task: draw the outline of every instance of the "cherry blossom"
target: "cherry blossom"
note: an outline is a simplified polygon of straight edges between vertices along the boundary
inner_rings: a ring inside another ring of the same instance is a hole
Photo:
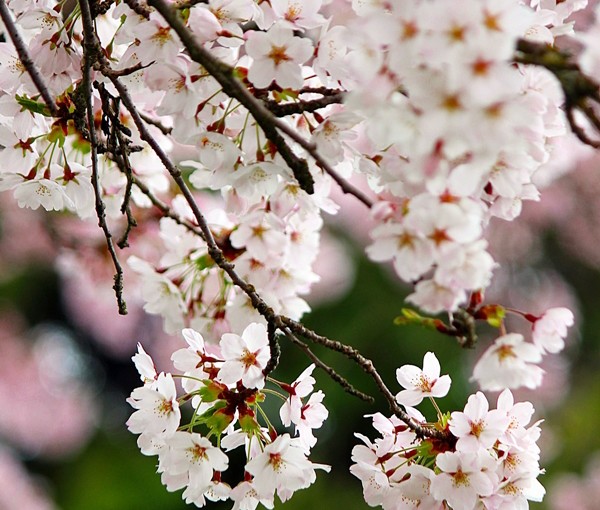
[[[286,501],[295,491],[308,487],[316,480],[315,468],[329,470],[329,466],[313,465],[306,457],[305,451],[299,443],[299,439],[290,438],[288,433],[280,436],[267,446],[262,453],[252,459],[246,466],[246,470],[255,477],[253,484],[258,496],[270,499],[276,491],[282,501]]]
[[[484,353],[473,368],[473,375],[472,379],[477,381],[481,389],[485,391],[496,391],[506,388],[516,389],[523,386],[532,389],[538,387],[541,383],[544,371],[538,364],[542,359],[542,355],[539,349],[533,344],[525,342],[524,337],[516,332],[498,337],[494,342]]]
[[[225,361],[219,371],[219,379],[226,384],[234,384],[240,379],[245,387],[261,389],[264,385],[264,378],[263,371],[270,357],[269,342],[265,325],[257,323],[252,323],[246,327],[241,336],[227,333],[222,338],[220,344],[223,355]]]
[[[162,433],[173,434],[179,425],[181,416],[177,399],[175,384],[171,374],[160,373],[156,381],[155,389],[144,386],[133,390],[128,401],[136,410],[128,420],[127,425],[130,431],[134,433],[151,434],[158,434]]]
[[[505,431],[509,424],[508,418],[501,410],[489,410],[489,404],[484,394],[478,391],[476,394],[470,396],[463,412],[453,412],[451,416],[450,425],[450,430],[458,439],[456,446],[457,450],[463,452],[476,452],[480,449],[487,449],[493,446],[498,439]]]
[[[369,414],[379,437],[373,440],[362,434],[352,452],[352,474],[361,480],[366,503],[392,510],[403,508],[525,508],[542,498],[538,421],[532,424],[533,404],[517,402],[506,388],[539,388],[543,379],[542,356],[561,352],[575,315],[566,308],[549,308],[541,316],[483,302],[499,268],[488,242],[500,224],[518,220],[525,201],[538,201],[557,172],[549,163],[570,128],[584,143],[598,123],[587,103],[598,96],[571,97],[589,89],[600,69],[597,41],[598,18],[588,33],[576,32],[571,15],[586,7],[586,0],[443,0],[385,1],[211,0],[207,2],[69,2],[12,0],[4,20],[10,40],[0,43],[0,141],[4,164],[0,170],[0,191],[9,191],[18,207],[58,212],[49,223],[57,239],[81,237],[76,229],[55,226],[57,216],[98,217],[116,274],[113,285],[123,314],[123,285],[134,310],[160,316],[164,331],[184,339],[170,357],[177,374],[159,371],[140,343],[132,359],[143,383],[127,399],[134,410],[127,423],[144,455],[158,455],[158,471],[167,490],[183,490],[183,500],[201,507],[208,501],[232,499],[234,509],[272,508],[276,494],[282,502],[315,481],[315,469],[329,469],[308,459],[328,412],[309,365],[292,384],[277,375],[279,336],[317,341],[315,347],[343,352],[373,377],[395,415]],[[481,391],[470,396],[463,410],[443,412],[433,399],[447,396],[451,383],[433,352],[425,353],[422,368],[404,364],[395,372],[402,389],[395,396],[371,362],[340,341],[325,339],[297,324],[309,310],[310,292],[326,262],[320,249],[327,216],[347,208],[339,188],[364,206],[347,231],[371,235],[365,251],[373,262],[391,262],[394,275],[408,285],[406,301],[420,308],[399,318],[454,337],[461,346],[474,346],[480,320],[500,330],[474,367],[472,380],[484,391],[502,391],[494,411]],[[574,35],[581,46],[581,68],[591,76],[578,75],[576,93],[563,87],[579,70],[574,57],[563,54],[561,37]],[[246,457],[244,476],[230,484],[220,480],[231,450],[240,447]],[[281,423],[295,431],[277,435],[269,415],[272,397],[279,398]],[[506,311],[532,323],[531,342],[503,318]],[[427,396],[436,408],[436,421],[430,422],[415,408]],[[61,262],[91,276],[95,268],[80,255],[76,266],[64,256]],[[593,118],[590,126],[584,125],[574,113]],[[180,378],[183,393],[178,399],[174,377]],[[180,405],[191,407],[183,425]]]
[[[302,38],[295,37],[292,30],[280,24],[276,24],[266,32],[253,32],[247,37],[246,50],[249,56],[253,58],[253,62],[248,71],[248,78],[257,88],[266,88],[274,81],[280,86],[286,88],[300,88],[302,84],[301,65],[311,56],[313,49],[310,40]]]
[[[399,392],[396,396],[396,400],[403,405],[412,407],[421,403],[422,399],[426,397],[433,397],[440,398],[446,396],[450,388],[451,380],[448,375],[440,376],[440,364],[433,352],[429,352],[425,354],[423,361],[423,370],[413,365],[405,365],[396,370],[396,376],[399,383],[406,389]]]
[[[573,325],[574,321],[574,317],[572,312],[565,308],[551,308],[533,322],[532,338],[535,345],[543,352],[556,353],[560,351],[564,348],[564,339],[567,334],[567,328]]]

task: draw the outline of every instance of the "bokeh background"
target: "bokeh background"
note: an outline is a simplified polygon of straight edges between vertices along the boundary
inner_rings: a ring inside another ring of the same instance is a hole
[[[169,354],[184,343],[163,333],[161,319],[143,313],[133,278],[125,287],[130,314],[119,317],[112,289],[112,269],[93,221],[83,226],[66,216],[19,209],[9,196],[0,196],[0,510],[60,509],[65,510],[173,510],[186,508],[179,493],[166,493],[155,470],[155,458],[142,457],[125,425],[131,410],[124,400],[140,380],[130,359],[138,341],[156,358],[159,369],[169,370]],[[563,353],[545,358],[545,385],[537,391],[518,391],[518,398],[534,401],[538,418],[543,417],[542,462],[547,472],[541,479],[548,491],[545,501],[530,507],[551,510],[595,510],[600,499],[600,376],[600,158],[571,140],[557,149],[553,170],[556,180],[543,191],[541,202],[526,204],[521,219],[510,223],[496,222],[489,226],[494,257],[501,264],[485,301],[502,303],[535,314],[551,306],[569,306],[578,317]],[[309,299],[313,308],[305,323],[321,333],[357,347],[374,362],[393,391],[398,391],[394,370],[405,363],[421,364],[424,353],[434,350],[453,380],[451,393],[439,403],[444,411],[462,409],[468,394],[476,390],[468,381],[474,363],[496,332],[482,324],[478,348],[464,351],[450,338],[412,326],[394,326],[408,290],[400,284],[389,267],[372,264],[363,256],[369,225],[361,206],[349,201],[338,216],[330,218],[323,238],[324,250],[317,262],[322,281]],[[313,488],[297,493],[284,507],[290,510],[336,505],[351,510],[368,508],[361,496],[361,484],[348,472],[355,431],[375,437],[366,414],[388,410],[380,397],[373,407],[349,395],[317,369],[317,387],[325,391],[330,417],[322,429],[311,460],[333,465],[331,474],[320,473]],[[342,355],[315,347],[314,351],[360,389],[377,396],[375,384]],[[301,351],[282,340],[283,360],[274,376],[291,382],[309,363]],[[147,229],[133,233],[132,244],[149,242],[156,233]],[[517,331],[526,324],[512,321],[508,330]],[[426,402],[421,409],[433,417]],[[214,504],[213,509],[232,506]]]

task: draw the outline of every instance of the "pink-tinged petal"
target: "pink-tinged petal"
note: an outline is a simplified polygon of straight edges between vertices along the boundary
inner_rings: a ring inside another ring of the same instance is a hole
[[[456,437],[463,437],[471,433],[471,421],[464,413],[460,412],[453,412],[449,423],[449,427],[452,434]]]
[[[253,83],[256,88],[267,88],[271,83],[275,77],[276,72],[274,62],[270,59],[261,59],[253,62],[248,71],[248,80]]]
[[[432,388],[431,395],[432,396],[437,398],[441,398],[447,395],[449,391],[451,384],[451,379],[449,375],[444,375],[435,381]]]
[[[242,338],[238,335],[230,333],[225,333],[221,338],[220,344],[223,356],[224,356],[225,360],[230,360],[238,358],[242,354],[244,349],[246,345]]]
[[[397,380],[401,386],[407,389],[414,388],[420,379],[422,375],[422,370],[414,365],[405,365],[396,370],[396,374]]]
[[[182,329],[182,334],[184,338],[190,347],[196,350],[203,352],[204,350],[204,340],[202,335],[198,332],[190,328]]]
[[[446,452],[437,456],[436,460],[436,464],[442,471],[447,472],[456,472],[460,465],[460,458],[458,454],[451,452]]]
[[[267,36],[264,32],[252,32],[247,35],[247,40],[245,46],[245,50],[247,54],[254,59],[258,58],[262,58],[264,55],[268,54],[271,48],[271,42]]]
[[[424,396],[422,392],[417,390],[401,390],[396,396],[396,400],[399,404],[412,407],[417,405],[422,402]]]
[[[470,419],[474,421],[484,419],[489,409],[489,404],[485,396],[482,392],[477,392],[476,394],[470,396],[466,405],[464,409],[464,413],[469,416]]]
[[[470,482],[473,488],[479,495],[483,496],[487,496],[492,494],[494,487],[492,481],[486,474],[482,473],[470,473],[469,478]]]
[[[431,379],[437,379],[440,375],[441,367],[439,362],[437,358],[433,352],[427,352],[424,357],[423,364],[423,372]]]
[[[268,335],[266,327],[260,323],[250,323],[245,329],[242,334],[242,337],[248,347],[250,351],[254,352],[267,346],[268,346]]]
[[[233,362],[228,362],[223,365],[220,369],[218,373],[218,379],[225,384],[229,385],[233,384],[242,379],[243,373],[243,367],[241,363]]]

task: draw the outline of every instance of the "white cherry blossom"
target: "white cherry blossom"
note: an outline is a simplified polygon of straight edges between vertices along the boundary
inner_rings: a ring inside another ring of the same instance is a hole
[[[224,360],[223,364],[219,371],[219,379],[226,384],[233,384],[241,380],[243,385],[247,388],[263,388],[265,382],[263,372],[270,357],[269,341],[266,328],[262,323],[252,323],[246,327],[241,336],[230,333],[224,334],[221,339],[220,345]]]
[[[400,404],[411,407],[417,405],[426,397],[431,397],[440,398],[446,396],[450,388],[451,380],[448,375],[440,376],[441,367],[437,358],[433,352],[429,352],[425,354],[423,361],[423,370],[413,365],[405,365],[396,370],[396,376],[399,383],[406,389],[401,391],[396,395],[396,399]]]
[[[292,30],[279,24],[276,24],[266,32],[253,32],[247,36],[246,51],[253,60],[248,72],[248,78],[257,88],[266,88],[274,81],[283,88],[301,88],[303,81],[300,66],[312,56],[313,48],[310,39],[295,37]]]

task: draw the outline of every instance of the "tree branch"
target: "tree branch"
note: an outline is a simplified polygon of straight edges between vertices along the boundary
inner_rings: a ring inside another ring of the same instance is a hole
[[[259,295],[254,287],[239,276],[235,270],[234,264],[227,260],[217,243],[205,219],[181,174],[161,146],[149,132],[127,89],[111,71],[110,64],[100,49],[100,44],[93,31],[93,26],[89,10],[83,19],[90,45],[103,73],[114,85],[124,106],[129,112],[142,140],[149,144],[177,185],[191,209],[208,249],[208,253],[217,265],[228,275],[232,282],[248,296],[253,306],[266,320],[273,333],[277,328],[285,333],[298,332],[307,338],[326,347],[341,353],[356,361],[367,374],[371,376],[385,397],[394,413],[410,428],[421,437],[429,437],[448,441],[448,435],[443,432],[422,426],[414,421],[396,402],[394,396],[385,384],[371,361],[361,355],[353,348],[318,335],[301,324],[286,317],[277,314]],[[314,355],[310,358],[355,396],[361,394],[346,381],[323,363]],[[308,347],[304,347],[305,352],[313,354]],[[87,115],[92,115],[90,109]],[[83,4],[86,0],[80,0]]]
[[[329,105],[342,103],[345,94],[343,92],[339,92],[338,94],[325,96],[316,99],[308,100],[300,100],[296,102],[281,104],[274,100],[264,99],[263,101],[266,106],[272,113],[278,117],[283,117],[295,114],[306,113],[310,113]]]
[[[113,287],[117,300],[119,314],[123,315],[127,314],[127,308],[123,296],[123,271],[117,256],[110,231],[106,222],[105,205],[102,199],[99,182],[97,140],[95,128],[92,95],[91,73],[93,64],[96,60],[98,52],[98,45],[93,25],[93,21],[89,5],[86,0],[79,0],[82,15],[84,38],[83,46],[84,50],[82,65],[83,85],[85,93],[89,139],[91,147],[92,171],[92,181],[95,197],[95,207],[99,225],[103,232],[106,239],[107,247],[116,270]]]

